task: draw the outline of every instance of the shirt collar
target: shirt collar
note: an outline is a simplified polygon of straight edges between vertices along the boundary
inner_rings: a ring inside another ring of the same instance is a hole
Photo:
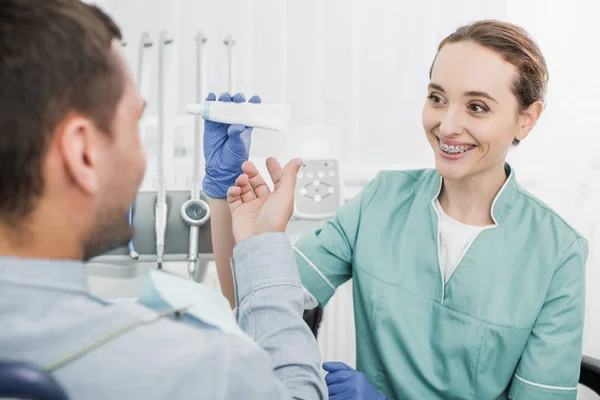
[[[7,257],[0,257],[0,282],[40,287],[54,290],[80,292],[87,294],[89,293],[88,284],[88,277],[86,265],[82,261],[66,260],[57,260],[26,258]]]
[[[493,200],[491,208],[491,216],[496,226],[505,220],[513,205],[518,192],[518,184],[513,170],[508,163],[505,163],[505,170],[507,177],[507,179]],[[439,196],[442,186],[442,178],[435,169],[429,191],[430,195],[429,198],[433,207],[434,206],[434,202]]]

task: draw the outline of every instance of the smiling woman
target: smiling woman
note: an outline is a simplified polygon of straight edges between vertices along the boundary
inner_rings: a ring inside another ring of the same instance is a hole
[[[342,363],[327,363],[329,393],[356,393],[346,398],[459,399],[575,399],[582,351],[587,241],[550,208],[521,188],[505,158],[513,143],[525,139],[541,116],[548,73],[540,51],[523,29],[500,21],[480,21],[460,28],[441,43],[432,68],[422,116],[423,128],[435,154],[436,169],[381,172],[358,196],[346,203],[330,221],[298,242],[295,251],[302,282],[308,293],[306,304],[325,306],[340,285],[352,278],[356,330],[357,372]],[[229,254],[223,243],[214,243],[215,254]],[[223,277],[229,266],[226,262],[217,264]]]
[[[462,27],[442,41],[430,71],[430,81],[422,116],[423,128],[435,154],[436,170],[383,172],[325,226],[297,243],[297,259],[304,285],[321,306],[325,306],[337,287],[353,277],[357,339],[357,365],[377,390],[390,398],[575,399],[581,357],[584,299],[584,269],[587,256],[587,241],[558,215],[521,188],[505,158],[510,148],[528,136],[542,113],[548,73],[541,51],[522,28],[499,21],[481,21]],[[355,376],[344,368],[329,371],[330,392],[339,390],[338,373]],[[352,386],[353,377],[342,385]]]
[[[428,98],[423,111],[423,124],[435,153],[437,170],[447,179],[463,178],[467,175],[493,169],[498,172],[496,176],[503,176],[503,164],[511,143],[516,145],[527,136],[541,115],[548,79],[548,72],[543,56],[533,41],[524,30],[510,24],[493,21],[481,21],[475,24],[462,27],[442,41],[430,72],[430,83],[428,87]],[[445,162],[463,160],[460,164]]]

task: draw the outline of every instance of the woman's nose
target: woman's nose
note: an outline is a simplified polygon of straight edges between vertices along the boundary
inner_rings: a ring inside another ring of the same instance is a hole
[[[449,107],[445,112],[442,118],[439,128],[440,134],[445,137],[450,137],[457,136],[461,134],[463,130],[463,124],[462,117],[459,110]]]

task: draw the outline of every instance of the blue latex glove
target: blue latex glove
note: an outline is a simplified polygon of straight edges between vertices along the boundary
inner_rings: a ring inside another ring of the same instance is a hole
[[[239,124],[230,125],[211,121],[205,121],[205,127],[203,144],[205,160],[205,176],[203,182],[203,190],[209,198],[226,198],[226,194],[229,187],[234,185],[236,180],[242,173],[241,165],[248,160],[251,141],[252,128]],[[246,101],[244,95],[240,93],[236,94],[232,97],[229,93],[224,93],[219,97],[219,101],[240,103]],[[260,104],[261,100],[259,96],[253,96],[248,102]],[[216,101],[215,93],[209,93],[206,101]]]
[[[323,367],[328,373],[325,379],[328,386],[329,396],[329,400],[388,400],[386,397],[377,392],[373,387],[364,373],[355,370],[343,363],[339,362],[325,362]]]

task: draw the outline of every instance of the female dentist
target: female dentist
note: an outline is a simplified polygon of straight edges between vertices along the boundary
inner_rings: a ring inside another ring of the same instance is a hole
[[[335,218],[297,243],[297,260],[303,284],[317,304],[325,306],[339,285],[353,277],[358,372],[340,363],[325,363],[330,399],[388,398],[401,399],[576,399],[584,322],[585,270],[588,248],[586,240],[546,205],[523,189],[517,182],[514,170],[504,161],[511,146],[526,138],[542,113],[548,75],[545,61],[538,47],[521,28],[499,21],[480,21],[460,28],[441,42],[432,67],[422,118],[425,133],[435,155],[436,170],[382,171],[362,192],[340,209]],[[213,221],[214,247],[223,292],[233,299],[229,262],[232,247],[226,246],[231,233],[225,199],[213,199],[213,210],[223,203],[220,225]],[[255,168],[248,162],[242,167],[256,191],[263,183]],[[249,136],[245,153],[237,152],[236,168],[248,157]],[[219,165],[207,160],[207,174],[217,174]],[[222,179],[224,196],[226,187],[235,183],[233,175],[229,181]],[[207,144],[225,142],[207,134]]]

